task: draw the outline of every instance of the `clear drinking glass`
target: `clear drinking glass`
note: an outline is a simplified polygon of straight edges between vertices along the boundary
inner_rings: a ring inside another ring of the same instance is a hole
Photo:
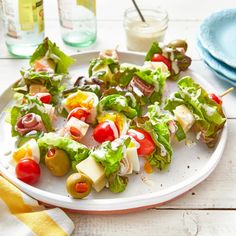
[[[97,30],[96,21],[96,0],[58,0],[58,4],[59,14],[61,29],[62,38],[65,44],[74,47],[88,47],[96,41]]]
[[[43,0],[26,1],[18,0],[2,0],[3,8],[3,12],[4,32],[5,40],[8,51],[14,55],[22,57],[30,57],[38,45],[43,41],[44,35],[44,23],[43,4]]]
[[[130,8],[125,11],[124,15],[124,19],[123,23],[126,35],[126,41],[128,50],[146,52],[154,41],[162,42],[164,38],[166,30],[168,26],[168,13],[164,10],[160,8],[155,8],[151,9],[143,8],[140,9],[145,19],[145,22],[142,22],[138,13],[135,8]]]

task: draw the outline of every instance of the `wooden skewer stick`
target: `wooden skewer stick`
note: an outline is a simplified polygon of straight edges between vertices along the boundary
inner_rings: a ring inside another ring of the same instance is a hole
[[[228,89],[221,94],[220,97],[224,97],[226,95],[230,93],[234,90],[234,87],[232,87]]]

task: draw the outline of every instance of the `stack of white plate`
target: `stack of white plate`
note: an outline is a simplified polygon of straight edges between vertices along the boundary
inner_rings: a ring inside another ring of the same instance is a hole
[[[209,67],[217,76],[220,79],[228,82],[235,86],[236,86],[236,8],[234,9],[229,9],[214,13],[205,19],[201,25],[200,30],[197,41],[197,48],[200,54],[204,61]]]

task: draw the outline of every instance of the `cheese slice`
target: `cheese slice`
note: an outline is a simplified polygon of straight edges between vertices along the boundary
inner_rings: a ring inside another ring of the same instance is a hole
[[[84,160],[78,164],[77,163],[76,167],[78,171],[83,173],[89,177],[92,181],[94,186],[98,186],[101,181],[105,180],[105,172],[103,166],[94,160],[94,158],[90,157],[88,157],[88,158]]]
[[[128,159],[131,161],[133,169],[133,171],[138,172],[140,171],[140,164],[138,155],[137,150],[137,148],[135,147],[131,147],[133,148],[127,148],[126,154]]]
[[[174,111],[173,111],[175,115],[175,119],[179,122],[185,132],[186,132],[191,128],[195,121],[194,117],[191,111],[184,105],[180,105],[176,107]]]
[[[50,104],[44,104],[45,109],[49,116],[51,120],[52,122],[54,118],[55,108],[55,107]]]
[[[106,185],[106,180],[107,179],[103,178],[95,184],[92,185],[94,189],[98,192],[100,192]]]
[[[29,93],[33,95],[39,93],[47,93],[49,92],[47,88],[45,86],[37,84],[33,84],[31,85],[30,85],[29,89]]]
[[[159,62],[145,61],[143,67],[146,69],[150,69],[155,71],[160,68],[162,73],[167,73],[169,71],[167,66],[163,62]]]

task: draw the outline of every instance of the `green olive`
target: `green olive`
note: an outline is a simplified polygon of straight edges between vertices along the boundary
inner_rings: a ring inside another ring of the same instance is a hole
[[[184,40],[173,40],[175,41],[171,41],[168,45],[169,47],[174,48],[183,48],[185,53],[187,51],[188,45],[186,41]]]
[[[45,157],[45,164],[50,171],[54,176],[62,176],[66,174],[70,169],[70,165],[71,166],[69,158],[66,152],[60,149],[54,148],[50,148],[47,153]]]
[[[92,182],[90,178],[87,176],[81,173],[74,173],[68,177],[66,183],[67,191],[72,197],[77,199],[81,199],[87,196],[88,196],[91,191],[92,186]]]

